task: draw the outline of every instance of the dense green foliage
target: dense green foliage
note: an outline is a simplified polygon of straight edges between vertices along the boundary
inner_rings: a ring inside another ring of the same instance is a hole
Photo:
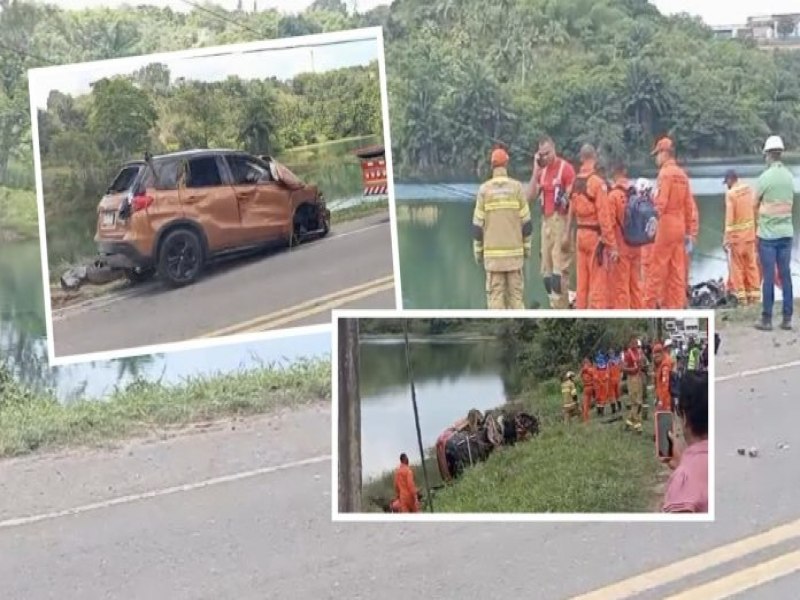
[[[299,15],[284,15],[273,9],[251,14],[210,5],[186,14],[150,7],[72,11],[6,0],[0,18],[0,42],[4,65],[0,101],[0,183],[23,180],[31,164],[26,69],[47,64],[59,64],[378,25],[384,25],[395,159],[399,175],[430,174],[446,169],[477,171],[483,168],[493,138],[511,145],[516,163],[528,165],[527,153],[540,133],[548,132],[567,153],[574,153],[582,141],[596,142],[607,153],[641,157],[660,133],[675,135],[680,152],[690,156],[729,156],[755,153],[768,132],[781,132],[790,148],[800,144],[800,51],[763,51],[747,40],[715,40],[710,29],[694,18],[663,16],[645,0],[504,0],[489,4],[475,0],[397,0],[391,5],[353,16],[339,0],[318,0]],[[295,143],[308,134],[307,127],[297,126],[283,143]]]

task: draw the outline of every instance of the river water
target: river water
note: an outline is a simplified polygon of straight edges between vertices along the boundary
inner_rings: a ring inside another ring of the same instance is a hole
[[[503,363],[498,343],[482,341],[464,341],[450,342],[427,340],[417,340],[411,344],[411,359],[424,448],[432,447],[441,431],[474,408],[484,411],[504,404],[509,396],[510,377]],[[361,405],[362,473],[365,482],[397,466],[401,452],[406,452],[413,462],[417,462],[419,453],[403,340],[398,338],[374,340],[367,339],[361,341],[361,359],[360,382]]]
[[[395,185],[397,209],[398,235],[404,309],[485,309],[484,270],[473,262],[471,244],[471,220],[478,183],[399,184]],[[690,278],[692,282],[727,276],[727,259],[721,244],[724,221],[724,189],[722,179],[727,168],[736,168],[742,179],[752,184],[764,167],[758,164],[689,166],[688,170],[700,215],[700,231],[692,262]],[[526,268],[526,306],[536,303],[547,306],[547,296],[539,274],[538,250],[540,241],[540,213],[534,209],[534,253]],[[800,296],[800,201],[795,201],[795,236],[792,266],[795,294]],[[796,190],[800,195],[800,166],[792,165]],[[641,175],[652,178],[656,173],[646,172]]]

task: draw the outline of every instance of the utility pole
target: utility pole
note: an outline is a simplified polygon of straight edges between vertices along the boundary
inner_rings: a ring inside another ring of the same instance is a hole
[[[412,368],[411,364],[409,338],[408,331],[408,319],[404,319],[404,333],[406,356],[407,371],[411,390],[411,396],[415,421],[418,444],[420,455],[424,481],[427,496],[429,512],[433,513],[433,499],[431,493],[427,471],[424,448],[422,440],[418,409]]]
[[[357,319],[339,319],[338,326],[338,508],[339,512],[361,512],[362,482],[359,377],[359,331]]]

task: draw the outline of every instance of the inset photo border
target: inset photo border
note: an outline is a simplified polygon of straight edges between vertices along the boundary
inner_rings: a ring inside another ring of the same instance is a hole
[[[376,27],[32,69],[28,72],[48,356],[53,366],[179,350],[185,341],[266,332],[271,338],[329,331],[331,309],[355,307],[393,309],[402,305],[396,234],[391,142],[383,31]],[[336,105],[359,99],[348,123],[324,121],[332,111],[302,103],[324,93],[341,95]],[[236,105],[229,114],[214,117],[215,107]]]
[[[715,520],[715,326],[713,310],[584,311],[546,310],[531,311],[334,310],[332,334],[332,521],[341,522],[710,522]],[[689,490],[670,486],[670,476],[677,467],[701,484]],[[697,411],[687,407],[694,396],[703,403],[703,381],[707,381],[707,406]],[[626,371],[640,373],[636,390],[630,390]],[[656,374],[672,385],[655,390]],[[707,469],[707,487],[703,490],[703,467]],[[671,369],[662,361],[669,354]],[[698,424],[693,435],[691,418]]]

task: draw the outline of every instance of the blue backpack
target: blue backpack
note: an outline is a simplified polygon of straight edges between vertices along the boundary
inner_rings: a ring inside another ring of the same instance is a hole
[[[658,215],[653,200],[650,196],[637,194],[634,187],[630,186],[627,190],[627,199],[622,227],[623,236],[627,245],[634,247],[644,246],[653,243],[656,235],[658,222]]]

